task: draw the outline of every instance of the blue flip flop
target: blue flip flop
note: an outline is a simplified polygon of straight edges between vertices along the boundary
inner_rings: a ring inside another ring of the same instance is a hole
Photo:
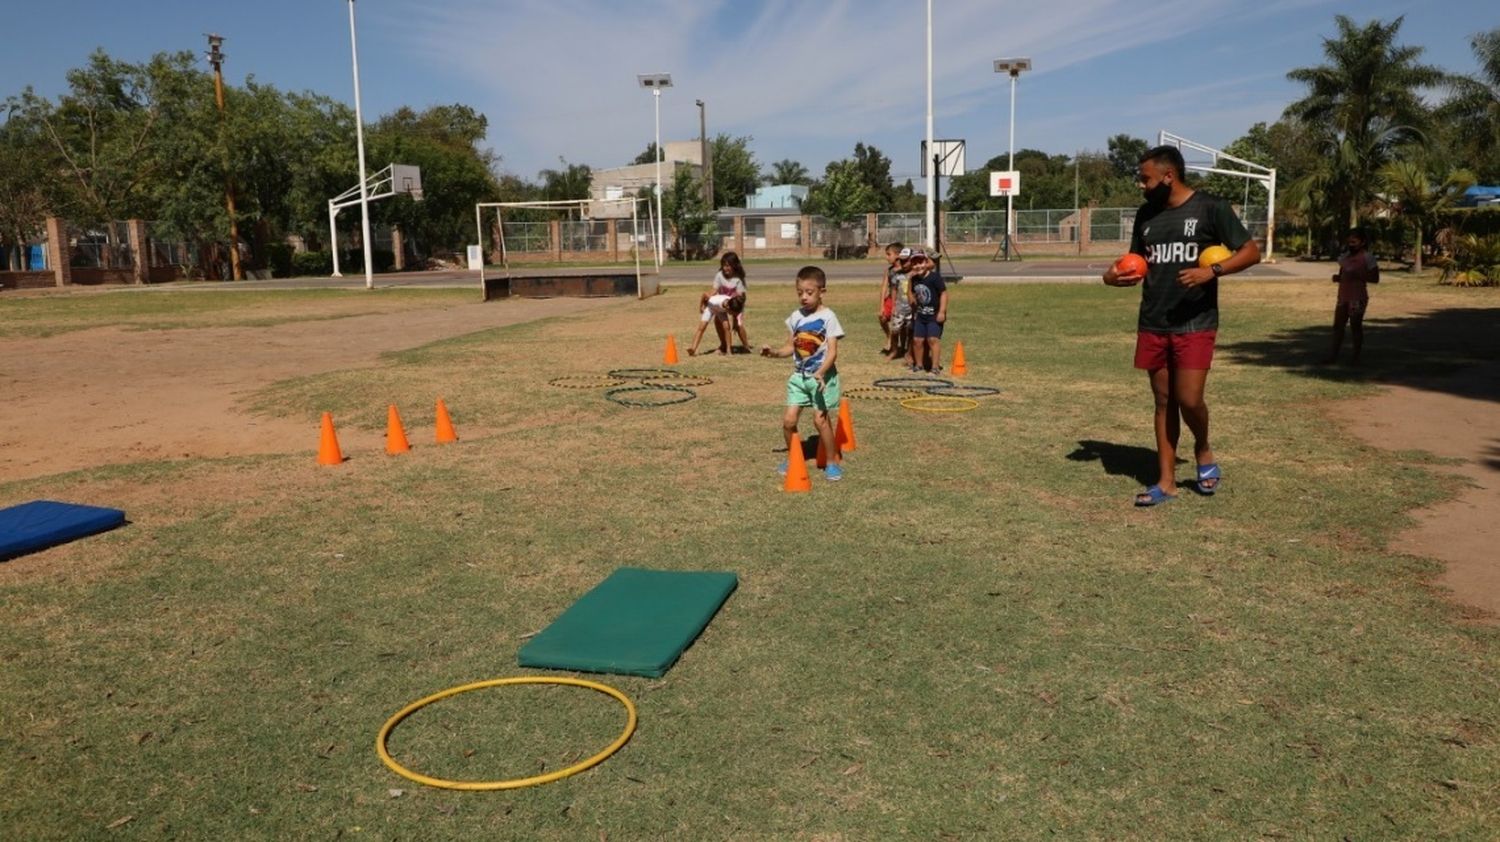
[[[1202,496],[1213,496],[1222,482],[1222,472],[1217,462],[1209,464],[1197,466],[1197,481],[1194,485],[1194,490]],[[1205,488],[1203,482],[1213,480],[1213,485]]]
[[[1158,485],[1152,485],[1144,491],[1137,494],[1135,500],[1135,507],[1152,507],[1167,503],[1174,499],[1174,495],[1169,495]]]

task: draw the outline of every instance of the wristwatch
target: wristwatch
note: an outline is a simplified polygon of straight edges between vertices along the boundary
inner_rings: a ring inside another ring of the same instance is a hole
[[[1215,263],[1210,265],[1210,268],[1213,274],[1216,278],[1222,275],[1224,271],[1223,266],[1219,263]]]

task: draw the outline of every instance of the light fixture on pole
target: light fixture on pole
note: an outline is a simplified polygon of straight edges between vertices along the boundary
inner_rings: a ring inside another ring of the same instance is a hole
[[[1024,57],[1019,58],[1004,58],[995,60],[993,64],[995,73],[1007,73],[1010,77],[1010,114],[1008,170],[1014,172],[1015,99],[1016,81],[1021,72],[1032,70],[1031,59]],[[1016,230],[1013,213],[1013,195],[1007,194],[1007,230],[1006,234],[1007,260]]]
[[[367,289],[373,289],[372,251],[368,205],[368,186],[366,182],[366,162],[363,136],[357,46],[355,31],[355,0],[348,0],[353,72],[359,183],[362,230],[363,255]]]
[[[664,231],[662,200],[662,177],[661,168],[663,157],[660,130],[660,99],[661,89],[672,86],[671,75],[666,73],[638,74],[638,81],[641,87],[651,90],[655,106],[656,185],[655,190],[657,208],[656,261],[658,268],[664,263],[663,245]]]

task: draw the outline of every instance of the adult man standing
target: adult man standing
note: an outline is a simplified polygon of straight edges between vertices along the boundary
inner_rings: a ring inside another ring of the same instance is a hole
[[[1182,421],[1194,434],[1197,472],[1193,488],[1203,495],[1214,495],[1223,477],[1209,440],[1209,412],[1203,397],[1218,330],[1218,277],[1247,269],[1260,261],[1260,250],[1226,201],[1194,190],[1185,183],[1185,162],[1177,147],[1159,146],[1149,150],[1139,159],[1137,183],[1146,201],[1136,216],[1129,252],[1145,257],[1148,267],[1144,275],[1123,275],[1113,266],[1103,274],[1104,284],[1128,287],[1145,280],[1139,312],[1135,367],[1147,371],[1155,403],[1154,424],[1159,467],[1159,481],[1135,496],[1135,505],[1146,508],[1170,501],[1176,497],[1175,461]],[[1200,251],[1218,243],[1234,252],[1228,259],[1200,268]]]

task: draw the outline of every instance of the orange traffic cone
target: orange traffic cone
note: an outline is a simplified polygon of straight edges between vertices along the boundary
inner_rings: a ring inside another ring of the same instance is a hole
[[[395,455],[409,451],[410,446],[404,431],[396,405],[392,404],[388,410],[388,425],[386,449],[388,454]]]
[[[849,401],[845,398],[841,398],[835,438],[841,452],[850,452],[855,451],[857,447]]]
[[[436,443],[443,443],[456,442],[458,437],[443,399],[438,398],[436,405]]]
[[[794,435],[790,440],[788,456],[788,468],[784,482],[784,492],[810,492],[811,488],[810,478],[806,468],[805,456],[802,449],[800,438]]]
[[[955,376],[963,376],[967,374],[967,369],[962,340],[956,343],[952,365],[950,371]]]
[[[320,443],[317,464],[322,465],[340,465],[344,460],[337,439],[330,412],[323,412],[321,418],[321,424]]]
[[[679,360],[678,353],[675,342],[675,336],[668,334],[664,356],[664,364],[671,365],[678,364]]]

